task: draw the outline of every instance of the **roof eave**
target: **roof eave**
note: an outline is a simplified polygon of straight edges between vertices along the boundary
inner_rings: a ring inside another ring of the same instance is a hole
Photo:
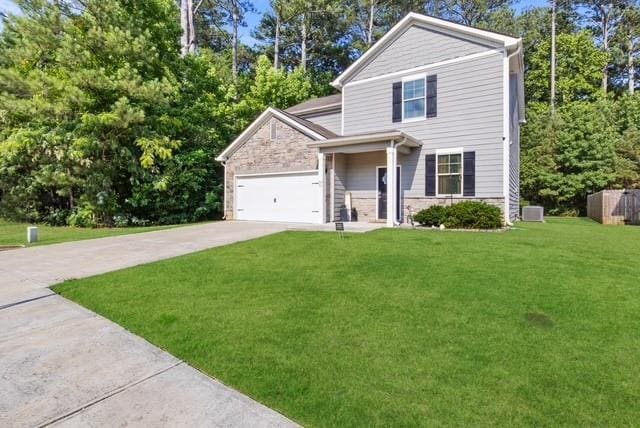
[[[392,132],[386,132],[346,136],[342,136],[321,141],[308,142],[307,146],[311,148],[332,147],[340,147],[344,146],[380,142],[387,142],[392,141],[396,142],[401,141],[405,141],[405,145],[409,147],[419,147],[423,144],[414,138],[401,131],[394,131]]]

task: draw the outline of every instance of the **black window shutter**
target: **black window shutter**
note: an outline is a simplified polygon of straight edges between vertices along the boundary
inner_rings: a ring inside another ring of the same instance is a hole
[[[429,154],[431,155],[426,155],[425,162],[426,177],[425,178],[425,196],[436,196],[436,154]]]
[[[402,122],[402,82],[394,82],[392,86],[393,90],[392,107],[392,122]]]
[[[427,78],[426,117],[428,118],[437,117],[437,75],[428,75]]]
[[[470,151],[468,152],[464,152],[463,157],[463,196],[475,196],[475,151]]]

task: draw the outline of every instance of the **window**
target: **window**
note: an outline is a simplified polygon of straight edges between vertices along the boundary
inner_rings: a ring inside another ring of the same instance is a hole
[[[425,118],[425,77],[418,78],[420,79],[403,81],[403,119]]]
[[[448,153],[446,154],[438,154],[437,159],[437,168],[438,190],[439,195],[462,195],[462,153]]]

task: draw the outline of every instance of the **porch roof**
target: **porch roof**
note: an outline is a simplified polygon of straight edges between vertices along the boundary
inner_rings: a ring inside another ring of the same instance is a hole
[[[422,143],[418,140],[403,131],[397,130],[384,131],[371,133],[349,135],[347,136],[339,136],[320,141],[314,141],[307,143],[308,147],[313,148],[318,148],[322,151],[325,149],[343,149],[349,146],[357,151],[357,146],[362,145],[362,151],[369,151],[372,144],[387,144],[391,142],[402,143],[402,147],[411,148],[421,147]]]

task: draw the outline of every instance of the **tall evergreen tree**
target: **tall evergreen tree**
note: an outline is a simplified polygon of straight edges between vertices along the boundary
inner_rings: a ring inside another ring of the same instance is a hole
[[[638,56],[640,55],[640,7],[634,4],[628,4],[622,11],[621,17],[619,23],[616,27],[612,39],[613,48],[612,52],[614,73],[616,70],[618,79],[627,79],[627,90],[631,95],[635,92],[637,69]]]
[[[123,0],[85,0],[80,8],[69,2],[19,1],[23,14],[8,20],[0,38],[0,212],[4,215],[33,221],[68,222],[80,225],[113,224],[117,215],[128,219],[133,211],[144,218],[160,220],[157,214],[130,204],[141,199],[134,193],[146,183],[161,190],[164,177],[176,155],[188,153],[196,140],[208,145],[208,156],[215,154],[215,146],[205,135],[203,123],[211,124],[210,119],[191,115],[198,99],[212,107],[221,95],[212,92],[192,98],[183,83],[187,64],[180,59],[180,33],[178,9],[172,0],[157,0],[142,2]],[[205,191],[180,206],[185,219],[193,219],[195,210],[204,203]],[[217,86],[214,74],[207,81]],[[215,179],[209,173],[210,185],[215,185]]]

